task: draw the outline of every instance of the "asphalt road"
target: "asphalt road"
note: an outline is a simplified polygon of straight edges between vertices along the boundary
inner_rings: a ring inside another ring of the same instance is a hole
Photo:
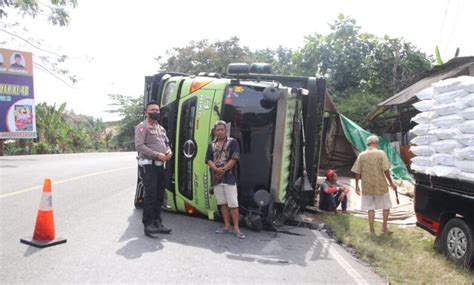
[[[244,229],[248,239],[240,240],[231,235],[217,235],[213,232],[221,225],[217,222],[173,213],[164,213],[164,223],[173,229],[173,234],[152,238],[144,236],[141,221],[141,211],[133,209],[133,201],[136,179],[135,153],[102,153],[98,154],[85,154],[0,157],[0,283],[115,283],[119,282],[178,283],[241,283],[382,284],[387,283],[319,231],[298,227],[288,227],[289,234],[269,232],[254,232]],[[51,178],[53,183],[53,203],[57,236],[67,238],[67,243],[43,249],[39,249],[20,243],[19,239],[32,235],[41,194],[42,183],[44,178]]]

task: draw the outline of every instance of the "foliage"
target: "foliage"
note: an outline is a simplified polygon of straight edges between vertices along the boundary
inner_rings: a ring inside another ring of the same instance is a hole
[[[15,19],[19,17],[23,18],[28,17],[36,20],[46,20],[49,24],[59,26],[67,26],[70,21],[68,9],[77,7],[77,0],[51,0],[50,3],[33,0],[0,0],[0,33],[6,34],[0,41],[1,45],[8,45],[8,48],[29,51],[33,52],[33,64],[35,68],[55,78],[70,87],[78,82],[76,75],[71,73],[67,66],[68,56],[56,51],[45,49],[43,41],[31,33],[24,21]],[[86,57],[85,61],[91,61],[91,58]]]
[[[35,111],[36,115],[37,134],[38,136],[36,140],[29,140],[21,139],[5,144],[5,153],[9,155],[36,154],[67,153],[94,151],[103,151],[108,149],[110,142],[111,134],[106,132],[105,124],[102,120],[80,115],[75,115],[71,112],[66,112],[66,104],[64,103],[57,108],[55,104],[49,105],[44,102],[36,105]]]
[[[135,98],[118,94],[109,94],[109,97],[115,102],[110,105],[114,108],[107,112],[114,113],[118,113],[122,118],[119,122],[118,127],[117,134],[111,139],[112,143],[116,148],[124,150],[134,150],[134,130],[135,126],[143,120],[143,113],[144,109],[143,102],[143,98],[139,97]]]
[[[65,26],[69,24],[70,20],[69,14],[66,8],[70,6],[74,8],[77,6],[77,0],[51,0],[49,4],[47,4],[41,1],[31,0],[0,0],[0,20],[9,17],[8,10],[15,10],[24,17],[25,16],[29,16],[35,19],[38,15],[47,17],[47,21],[53,25]]]
[[[369,112],[374,109],[377,104],[406,87],[415,76],[431,68],[431,59],[410,43],[402,39],[387,36],[379,38],[372,34],[360,32],[360,27],[356,25],[355,19],[340,14],[336,20],[330,25],[330,32],[326,35],[316,33],[305,38],[305,43],[303,47],[294,51],[280,45],[276,50],[264,49],[252,51],[247,47],[240,47],[238,38],[234,37],[228,40],[210,43],[206,40],[198,42],[192,42],[184,48],[175,48],[164,57],[158,57],[160,64],[160,69],[164,71],[177,71],[193,74],[201,72],[225,72],[227,64],[233,62],[265,62],[272,63],[274,73],[287,75],[304,76],[320,76],[326,79],[329,92],[334,98],[337,104],[338,110],[364,127],[376,132],[381,132],[385,123],[368,124],[365,119]]]
[[[239,40],[237,37],[233,37],[228,40],[222,41],[217,41],[211,44],[206,40],[202,40],[197,42],[191,41],[187,46],[182,48],[176,47],[166,53],[167,60],[160,64],[160,69],[163,70],[196,74],[200,72],[212,72],[225,73],[228,64],[234,62],[245,62],[249,61],[251,57],[251,53],[248,47],[241,47],[239,44]],[[157,60],[160,61],[162,57],[158,57]]]

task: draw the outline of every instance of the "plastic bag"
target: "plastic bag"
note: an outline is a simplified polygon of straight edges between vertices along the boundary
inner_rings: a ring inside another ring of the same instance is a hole
[[[453,103],[434,105],[431,109],[439,116],[445,116],[458,113],[462,110],[466,109],[468,106],[467,104],[463,104],[458,102],[453,102]]]
[[[456,98],[456,102],[461,104],[465,104],[470,106],[474,106],[474,93],[470,93],[470,94]]]
[[[413,121],[419,124],[423,124],[428,123],[433,119],[438,117],[438,116],[435,112],[431,111],[425,111],[427,112],[423,112],[419,113],[410,120]]]
[[[474,161],[474,146],[470,146],[468,147],[454,149],[454,153],[457,158],[461,159]]]
[[[462,133],[457,129],[455,128],[450,128],[448,129],[433,129],[428,131],[428,134],[437,136],[440,140],[446,139],[450,139],[457,135]]]
[[[452,137],[461,143],[467,146],[474,146],[474,134],[459,134]]]
[[[434,96],[433,97],[435,106],[437,104],[444,104],[448,103],[455,102],[456,98],[462,96],[469,94],[469,92],[465,90],[461,89],[453,91],[438,94]]]
[[[454,164],[456,159],[454,155],[452,154],[446,154],[439,153],[431,155],[431,158],[433,165],[438,165],[436,164],[449,166],[453,166],[456,164]]]
[[[414,95],[420,100],[426,100],[433,99],[433,88],[431,87],[427,87],[429,88],[424,89]]]
[[[443,177],[454,178],[458,178],[458,175],[461,171],[455,167],[449,166],[438,165],[429,168],[426,170],[426,174]]]
[[[413,107],[419,111],[422,112],[428,111],[432,109],[434,102],[434,100],[423,100],[413,104]]]
[[[439,140],[436,136],[432,135],[426,135],[422,136],[418,136],[412,139],[410,142],[411,143],[415,145],[428,145]]]
[[[474,173],[474,161],[466,160],[456,160],[455,163],[456,168],[464,172]]]
[[[451,127],[454,125],[462,123],[465,119],[459,115],[450,115],[446,116],[442,116],[432,120],[432,123],[436,126],[440,128],[446,128]]]
[[[458,178],[465,181],[469,181],[474,182],[474,173],[465,172],[461,172],[458,174]]]
[[[455,126],[457,129],[463,133],[474,134],[474,120],[467,120],[462,123],[458,124]]]
[[[420,124],[416,126],[411,130],[412,133],[420,136],[422,135],[426,135],[432,130],[437,129],[437,127],[435,125],[431,124]]]
[[[435,149],[433,147],[429,146],[425,146],[421,145],[423,146],[410,146],[410,151],[416,155],[419,156],[430,156],[436,153]]]

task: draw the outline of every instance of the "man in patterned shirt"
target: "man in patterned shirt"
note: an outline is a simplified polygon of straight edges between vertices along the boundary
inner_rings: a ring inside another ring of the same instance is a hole
[[[227,136],[227,129],[225,121],[217,121],[214,126],[213,131],[216,139],[208,145],[206,156],[206,163],[211,170],[212,176],[212,183],[217,203],[220,207],[224,223],[224,227],[215,231],[219,234],[231,233],[230,224],[230,218],[232,218],[234,229],[234,233],[238,238],[243,239],[246,237],[240,230],[239,225],[239,216],[238,193],[236,184],[237,179],[235,166],[239,159],[240,155],[240,150],[238,142],[234,139]]]
[[[386,234],[392,233],[388,229],[387,224],[389,213],[392,205],[388,191],[387,179],[392,188],[396,191],[397,187],[392,181],[390,171],[390,164],[386,154],[381,150],[378,149],[379,140],[377,136],[373,135],[367,138],[367,142],[368,148],[364,152],[360,153],[351,170],[351,171],[355,173],[356,183],[356,193],[360,195],[359,180],[362,179],[361,210],[368,210],[369,223],[370,233],[375,233],[374,227],[375,209],[383,209],[383,221],[382,232]]]

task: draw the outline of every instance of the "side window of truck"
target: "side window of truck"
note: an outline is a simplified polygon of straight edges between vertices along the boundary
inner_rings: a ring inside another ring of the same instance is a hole
[[[174,96],[172,96],[176,86],[176,82],[172,81],[168,81],[170,82],[167,82],[165,89],[163,93],[162,102],[161,106],[165,106],[171,102],[173,97]]]

